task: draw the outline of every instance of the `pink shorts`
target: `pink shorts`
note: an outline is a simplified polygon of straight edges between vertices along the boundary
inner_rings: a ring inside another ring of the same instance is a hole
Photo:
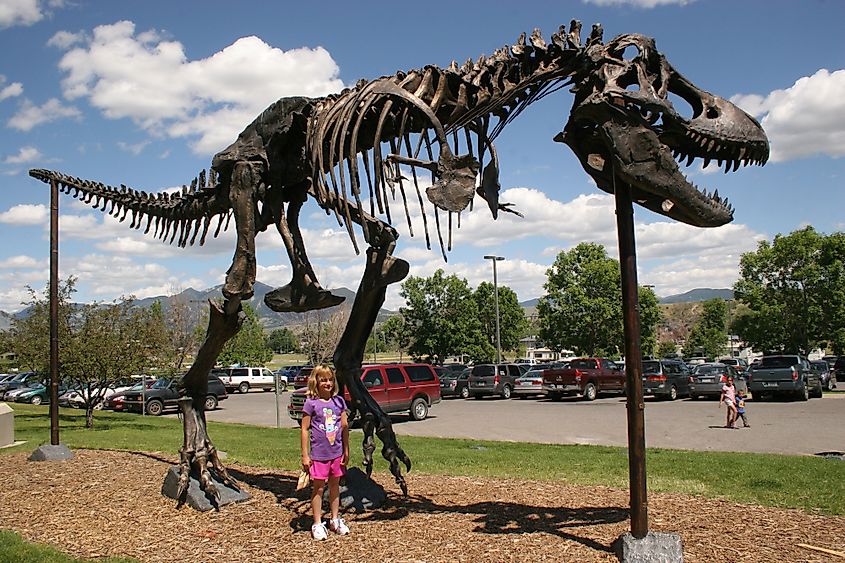
[[[332,460],[323,461],[313,460],[310,469],[310,475],[312,479],[324,481],[331,477],[341,477],[346,474],[346,469],[341,463],[341,456]]]

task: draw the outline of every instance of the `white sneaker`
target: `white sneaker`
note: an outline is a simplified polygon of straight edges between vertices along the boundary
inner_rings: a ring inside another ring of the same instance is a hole
[[[349,533],[349,529],[345,522],[342,518],[338,517],[338,518],[329,520],[329,528],[335,533],[339,535],[345,535]]]
[[[313,540],[319,541],[326,540],[328,536],[326,527],[324,523],[320,521],[320,523],[312,525],[311,532]]]

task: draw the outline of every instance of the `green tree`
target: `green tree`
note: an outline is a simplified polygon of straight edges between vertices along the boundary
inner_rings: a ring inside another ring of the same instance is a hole
[[[547,273],[548,278],[545,285],[546,295],[539,300],[537,307],[540,328],[539,335],[546,344],[554,349],[573,349],[577,354],[591,356],[616,356],[624,349],[624,339],[622,313],[621,274],[618,261],[609,257],[603,245],[592,243],[581,243],[568,252],[561,252]],[[650,288],[641,287],[638,292],[640,303],[641,345],[650,352],[654,347],[656,327],[660,315],[656,297]]]
[[[239,332],[230,340],[226,344],[219,355],[218,360],[221,364],[226,365],[238,364],[246,366],[260,366],[271,360],[273,355],[266,336],[258,320],[254,310],[248,303],[242,303],[245,319]]]
[[[404,352],[407,352],[411,341],[409,332],[402,315],[398,314],[391,316],[382,323],[380,327],[381,334],[384,336],[387,342],[387,348],[391,350],[400,352],[400,359]]]
[[[104,400],[108,390],[122,380],[145,369],[151,359],[159,352],[147,338],[152,310],[135,308],[133,298],[122,298],[117,302],[110,304],[95,303],[84,306],[80,313],[80,320],[72,330],[70,339],[59,345],[68,349],[60,369],[64,381],[70,386],[80,390],[86,412],[86,428],[93,427],[93,410]]]
[[[282,328],[271,331],[268,337],[268,341],[269,345],[274,352],[281,353],[286,353],[294,351],[298,348],[296,338],[293,332],[287,328]]]
[[[13,320],[7,341],[10,348],[17,356],[18,364],[22,369],[47,373],[50,365],[50,341],[49,285],[40,296],[31,286],[26,286],[30,299],[22,304],[26,306],[27,315]],[[74,310],[71,297],[75,291],[76,278],[71,276],[64,280],[60,280],[58,286],[58,311],[59,361],[60,366],[71,348],[60,344],[69,341]]]
[[[728,336],[726,328],[728,308],[726,303],[723,299],[717,298],[702,302],[703,311],[697,322],[693,326],[687,339],[684,349],[684,355],[688,357],[702,355],[711,358],[715,358],[724,353]]]
[[[677,347],[675,343],[668,340],[663,340],[658,345],[656,354],[658,358],[671,358],[677,356]]]
[[[777,235],[772,242],[760,241],[756,252],[743,253],[740,262],[740,278],[734,285],[735,298],[748,307],[747,313],[737,315],[732,324],[732,330],[753,347],[765,351],[782,350],[806,354],[817,346],[830,347],[835,354],[845,354],[845,233],[839,232],[829,235],[822,235],[809,226],[786,235]]]
[[[528,324],[523,308],[519,304],[516,293],[507,286],[498,286],[499,320],[500,344],[502,351],[512,351],[518,349],[519,343]],[[492,283],[482,282],[476,289],[473,295],[477,305],[482,326],[482,330],[489,344],[495,349],[496,343],[496,315],[494,287]]]
[[[406,305],[400,309],[410,339],[409,352],[412,356],[425,359],[433,363],[442,363],[448,356],[465,354],[477,362],[494,360],[495,349],[485,340],[477,306],[467,281],[454,275],[445,276],[442,269],[438,269],[430,278],[410,277],[401,285],[400,295],[405,299]]]

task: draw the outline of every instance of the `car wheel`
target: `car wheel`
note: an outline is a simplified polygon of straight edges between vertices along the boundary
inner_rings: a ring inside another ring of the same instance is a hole
[[[469,397],[469,393],[468,388],[465,387],[461,389],[460,393],[460,397],[464,399],[468,398]]]
[[[814,395],[815,398],[822,398],[823,396],[823,392],[824,390],[820,379],[817,386],[815,390]]]
[[[583,391],[583,398],[588,401],[592,401],[596,399],[597,395],[597,389],[594,383],[587,383]]]
[[[249,384],[246,382],[242,382],[238,387],[238,391],[243,394],[248,393],[248,392],[250,388]]]
[[[428,414],[428,406],[424,398],[417,398],[412,402],[410,410],[410,414],[412,419],[418,421],[424,420]]]
[[[279,387],[279,391],[282,392],[286,392],[288,387],[288,386],[287,382],[282,382]]]
[[[163,403],[157,399],[153,399],[147,402],[146,409],[147,414],[154,416],[158,416],[162,414],[164,408]]]
[[[672,385],[668,394],[667,399],[671,401],[673,401],[677,399],[678,398],[678,394],[677,387],[673,385]]]
[[[503,388],[502,393],[502,397],[505,399],[510,399],[511,397],[511,390],[510,386],[506,385]]]
[[[42,404],[43,400],[39,395],[35,395],[30,399],[30,403],[34,405],[38,405]]]
[[[99,401],[93,405],[93,410],[102,410],[104,407],[102,399],[101,401]]]
[[[218,405],[218,399],[213,395],[207,395],[204,406],[206,411],[210,411],[216,409]]]
[[[807,382],[804,382],[801,389],[797,392],[798,400],[802,401],[806,401],[808,400],[810,395],[809,393],[809,389],[806,383]]]

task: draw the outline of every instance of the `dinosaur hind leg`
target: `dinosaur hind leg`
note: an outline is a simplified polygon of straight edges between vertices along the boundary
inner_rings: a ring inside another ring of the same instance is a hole
[[[321,287],[306,254],[298,222],[303,201],[298,199],[289,204],[287,214],[281,209],[276,223],[276,227],[283,240],[289,257],[293,272],[291,282],[266,294],[264,300],[266,305],[272,310],[278,312],[301,312],[331,307],[338,305],[344,301],[344,297],[334,295]]]

